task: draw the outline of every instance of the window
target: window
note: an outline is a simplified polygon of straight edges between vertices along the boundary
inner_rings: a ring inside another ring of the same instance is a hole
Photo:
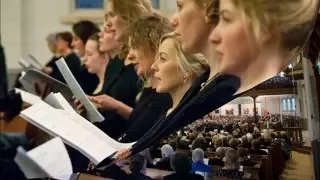
[[[296,109],[296,105],[295,98],[292,98],[292,110],[295,111]]]
[[[75,0],[75,8],[78,9],[102,9],[104,8],[104,4],[105,4],[104,0]]]
[[[282,100],[282,105],[283,111],[287,111],[287,105],[285,104],[287,104],[285,99]]]
[[[154,9],[160,9],[160,4],[159,0],[152,0],[152,5]]]
[[[282,99],[282,111],[296,111],[296,101],[295,97],[290,97],[292,98],[286,98]]]

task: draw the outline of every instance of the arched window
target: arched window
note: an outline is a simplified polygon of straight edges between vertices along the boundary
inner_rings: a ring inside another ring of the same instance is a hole
[[[283,111],[287,111],[287,106],[286,99],[283,99],[282,102],[282,107]]]
[[[292,110],[295,111],[296,109],[296,105],[295,98],[292,98]]]
[[[78,9],[104,9],[105,1],[106,0],[75,0],[75,8]]]
[[[159,1],[161,0],[152,0],[152,5],[154,9],[160,9],[160,2]]]
[[[292,107],[291,109],[291,99],[287,99],[287,110],[290,111],[291,111]]]

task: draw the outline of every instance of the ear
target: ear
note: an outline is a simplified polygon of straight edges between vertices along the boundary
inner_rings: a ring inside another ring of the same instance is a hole
[[[191,73],[189,71],[185,71],[184,74],[184,75],[183,79],[185,83],[189,83],[191,80]]]

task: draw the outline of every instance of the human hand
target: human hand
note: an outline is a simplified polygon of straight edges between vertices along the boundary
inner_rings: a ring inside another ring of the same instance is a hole
[[[42,70],[43,72],[49,75],[50,74],[54,71],[53,70],[51,67],[44,67]]]
[[[98,109],[108,111],[115,111],[117,110],[118,100],[115,99],[107,95],[101,95],[97,96],[88,96],[89,99]]]
[[[33,85],[35,91],[38,96],[41,96],[39,97],[43,100],[49,95],[52,90],[52,86],[50,84],[43,82],[45,83],[42,83],[34,82]]]
[[[131,148],[127,149],[122,149],[117,152],[114,156],[113,159],[114,157],[115,161],[119,161],[127,159],[130,155],[131,157],[132,151],[131,153]]]
[[[84,106],[77,98],[73,97],[72,96],[73,103],[76,108],[77,113],[84,116],[85,114],[86,116],[86,108],[85,110]]]

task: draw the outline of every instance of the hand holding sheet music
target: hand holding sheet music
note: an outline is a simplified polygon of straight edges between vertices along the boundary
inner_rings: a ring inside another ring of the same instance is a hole
[[[65,176],[71,176],[72,172],[72,167],[71,162],[66,149],[61,139],[57,137],[35,148],[28,152],[27,152],[21,147],[18,148],[16,156],[15,161],[28,179],[41,178],[47,177],[60,179],[60,177]]]
[[[111,138],[105,134],[93,124],[89,122],[79,115],[75,113],[69,113],[63,110],[55,109],[49,105],[44,102],[41,102],[21,112],[21,117],[22,117],[39,128],[54,136],[58,136],[62,138],[65,143],[76,149],[83,154],[89,159],[96,164],[100,162],[111,155],[118,150],[123,148],[127,148],[131,147],[133,143],[127,144],[123,144],[116,141]]]
[[[62,57],[60,60],[56,61],[56,63],[59,69],[65,80],[69,86],[73,94],[84,106],[86,110],[87,114],[87,118],[92,122],[101,122],[105,120],[105,119],[93,105],[90,101],[87,96],[82,89],[75,78],[72,74],[65,61]]]

